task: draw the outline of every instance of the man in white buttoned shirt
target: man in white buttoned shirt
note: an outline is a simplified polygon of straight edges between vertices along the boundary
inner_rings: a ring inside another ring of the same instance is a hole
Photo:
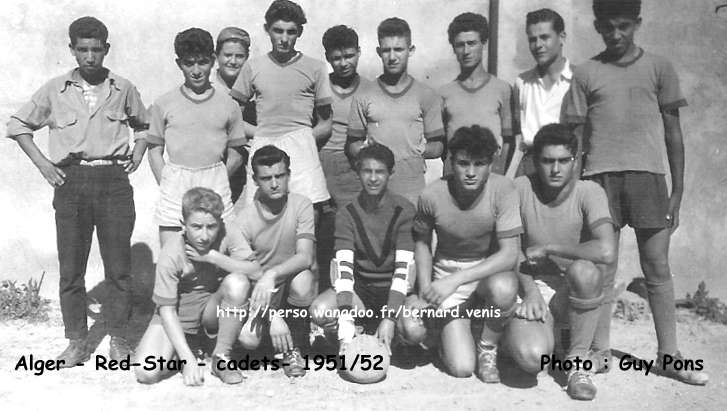
[[[553,123],[559,123],[563,99],[570,87],[572,72],[569,62],[563,55],[563,47],[566,35],[562,18],[556,11],[545,8],[528,13],[526,17],[526,31],[530,51],[536,62],[536,67],[520,74],[515,81],[515,106],[514,115],[519,121],[520,134],[516,138],[516,149],[506,173],[509,178],[534,172],[534,167],[528,151],[532,146],[534,136],[542,126]]]

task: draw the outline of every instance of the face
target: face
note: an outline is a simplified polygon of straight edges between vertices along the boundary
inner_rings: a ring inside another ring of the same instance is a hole
[[[575,158],[566,145],[546,145],[536,160],[536,167],[540,181],[550,188],[562,188],[570,182],[574,174],[575,162]]]
[[[338,49],[333,50],[326,55],[327,60],[331,66],[335,75],[341,78],[348,78],[356,74],[357,67],[360,54],[360,49],[353,47]]]
[[[204,89],[209,83],[210,74],[213,64],[213,56],[188,56],[177,60],[177,64],[183,73],[186,86],[194,90]]]
[[[76,38],[75,44],[69,45],[71,53],[76,59],[79,69],[83,75],[94,75],[99,73],[103,68],[103,61],[108,52],[110,45],[107,43],[103,43],[100,39],[90,38]]]
[[[394,37],[385,37],[379,40],[379,47],[377,47],[377,53],[382,60],[384,72],[390,74],[399,74],[405,72],[408,66],[408,58],[413,54],[415,49],[413,45],[409,45],[406,37],[400,36]]]
[[[195,211],[187,216],[184,223],[185,235],[188,243],[194,247],[200,254],[206,254],[210,249],[217,237],[221,227],[220,221],[211,214],[203,211]]]
[[[562,54],[562,50],[565,37],[565,32],[561,33],[557,33],[553,28],[552,22],[540,22],[527,27],[526,32],[530,51],[538,66],[547,67],[559,58]]]
[[[634,36],[641,23],[641,18],[634,18],[618,17],[612,19],[602,20],[598,20],[594,23],[596,30],[601,36],[606,46],[607,53],[613,56],[623,56],[634,42]]]
[[[240,72],[243,65],[248,58],[248,53],[244,46],[238,42],[232,41],[226,41],[222,46],[217,56],[217,60],[221,76],[226,79],[236,79]]]
[[[469,31],[467,32],[461,32],[456,35],[452,44],[455,55],[461,68],[471,68],[475,67],[481,63],[485,43],[481,41],[480,34],[474,31]]]
[[[365,158],[359,166],[358,175],[363,187],[367,194],[374,196],[383,193],[386,189],[391,174],[385,164],[377,159]]]
[[[284,162],[282,161],[271,166],[257,165],[254,177],[253,177],[260,190],[261,197],[270,200],[277,200],[285,197],[288,193],[288,183],[290,174]]]
[[[480,190],[485,183],[490,172],[491,163],[488,159],[473,157],[463,151],[458,151],[452,158],[452,162],[455,181],[460,188],[467,192],[474,192]]]
[[[294,22],[279,20],[268,26],[266,24],[266,30],[270,38],[273,52],[277,54],[285,54],[292,53],[295,49],[296,42],[302,33],[301,28]]]

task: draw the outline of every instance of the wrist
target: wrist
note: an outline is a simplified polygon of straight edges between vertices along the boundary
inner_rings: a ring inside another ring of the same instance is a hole
[[[277,270],[270,268],[272,269],[265,270],[262,275],[261,280],[273,281],[273,282],[277,279],[278,274]]]

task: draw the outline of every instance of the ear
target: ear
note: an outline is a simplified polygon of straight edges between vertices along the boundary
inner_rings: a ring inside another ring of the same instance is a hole
[[[297,24],[299,33],[298,34],[298,38],[302,37],[303,32],[304,30],[304,26]]]
[[[357,53],[356,53],[359,58],[361,55],[361,48],[359,47],[357,47]]]
[[[267,34],[269,31],[269,27],[267,23],[265,23],[263,27],[264,27],[264,30]]]
[[[642,18],[641,17],[637,17],[637,19],[635,21],[635,30],[637,30],[639,29],[642,22]]]
[[[412,45],[409,46],[409,55],[413,55],[414,54],[416,50],[416,46],[412,44]]]
[[[111,46],[110,43],[105,43],[104,45],[105,51],[104,55],[107,55],[109,53],[110,47]]]
[[[376,47],[376,52],[379,57],[381,57],[382,53],[381,51],[381,47],[376,46],[378,47]]]
[[[179,69],[181,70],[182,68],[181,60],[182,59],[179,58],[175,59],[175,62]]]
[[[593,23],[595,31],[600,34],[601,32],[601,25],[600,25],[598,20],[594,20]]]

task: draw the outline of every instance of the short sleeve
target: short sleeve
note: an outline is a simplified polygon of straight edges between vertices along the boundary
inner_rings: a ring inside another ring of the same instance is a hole
[[[522,222],[520,212],[520,205],[518,192],[512,182],[506,179],[501,181],[500,186],[495,193],[495,212],[496,222],[495,222],[497,237],[498,239],[517,236],[523,233]]]
[[[146,139],[150,143],[159,145],[163,145],[165,142],[166,119],[164,118],[164,114],[158,102],[156,102],[149,108],[149,128]]]
[[[22,106],[20,110],[10,118],[7,127],[7,137],[14,138],[20,135],[27,134],[32,135],[34,131],[50,124],[51,106],[49,94],[51,87],[49,83],[36,92],[28,103]]]
[[[419,198],[417,205],[416,213],[413,222],[413,232],[416,237],[421,237],[426,238],[431,237],[433,231],[435,227],[435,206],[429,195],[423,193]]]
[[[227,125],[226,124],[228,138],[227,147],[238,147],[244,145],[247,141],[245,134],[243,119],[241,110],[240,110],[238,105],[233,101],[229,100],[228,110],[229,114]]]
[[[148,113],[139,93],[135,86],[131,86],[128,93],[127,97],[125,110],[130,119],[129,123],[135,132],[143,131],[149,129],[149,124]]]
[[[503,87],[501,99],[501,105],[499,111],[500,118],[501,122],[501,135],[504,137],[508,137],[513,135],[513,127],[512,104],[512,96],[513,92],[511,87],[505,83],[503,83]]]
[[[432,90],[427,90],[422,102],[423,127],[424,131],[424,138],[428,140],[440,138],[444,137],[444,129],[442,115],[443,105],[442,98]]]
[[[657,95],[660,110],[664,111],[686,106],[687,102],[682,92],[678,76],[671,62],[666,59],[660,59],[657,63],[658,76]]]
[[[332,104],[333,100],[333,97],[330,85],[330,82],[326,68],[322,63],[316,72],[315,77],[315,94],[314,101],[316,107],[328,105]]]
[[[242,69],[235,82],[230,90],[230,96],[236,100],[243,104],[247,103],[253,97],[254,93],[252,82],[252,64],[248,63],[243,65]]]
[[[584,70],[580,67],[575,67],[570,87],[564,98],[563,118],[562,121],[566,124],[585,124],[588,108],[588,93],[589,95],[587,80]]]
[[[178,251],[179,246],[176,243],[177,237],[167,243],[160,253],[156,267],[155,281],[152,298],[153,302],[159,306],[170,305],[176,305],[178,301],[178,286],[180,277],[182,272],[182,268],[178,261]]]
[[[233,224],[226,224],[224,244],[225,244],[224,254],[228,255],[232,258],[239,261],[251,261],[255,260],[255,255],[249,243],[246,239],[241,230]]]
[[[337,211],[335,218],[335,230],[334,234],[335,242],[334,251],[342,250],[355,250],[355,231],[354,224],[350,215],[346,208],[342,208]]]
[[[312,203],[306,198],[302,198],[297,209],[296,239],[309,239],[315,241],[314,211]]]
[[[355,94],[351,100],[351,106],[349,112],[348,126],[347,133],[348,137],[354,140],[362,140],[366,138],[367,130],[367,105],[364,97],[360,94]]]
[[[589,181],[583,181],[583,194],[581,197],[581,204],[583,215],[585,216],[587,225],[591,231],[602,224],[608,223],[613,224],[613,220],[609,208],[609,204],[606,193],[602,187],[596,183]]]
[[[396,244],[396,250],[414,251],[414,244],[412,232],[415,213],[414,205],[409,204],[403,205],[403,210],[399,218],[399,223],[397,231]]]

